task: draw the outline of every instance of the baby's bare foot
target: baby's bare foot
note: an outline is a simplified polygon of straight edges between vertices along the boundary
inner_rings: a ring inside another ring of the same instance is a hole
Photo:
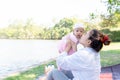
[[[46,77],[43,77],[38,80],[46,80]]]
[[[54,70],[54,65],[48,65],[50,66],[45,66],[45,74],[49,74],[47,73],[50,72],[53,68]]]

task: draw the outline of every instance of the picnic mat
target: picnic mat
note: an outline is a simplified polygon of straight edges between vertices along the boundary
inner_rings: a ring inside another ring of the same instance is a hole
[[[100,76],[100,80],[113,80],[112,77],[112,73],[101,73]]]

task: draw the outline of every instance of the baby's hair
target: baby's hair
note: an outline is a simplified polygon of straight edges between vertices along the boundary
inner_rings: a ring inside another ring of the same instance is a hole
[[[98,52],[102,49],[104,43],[104,45],[109,45],[111,41],[108,36],[109,35],[106,35],[99,31],[95,29],[94,29],[90,31],[90,35],[89,39],[92,41],[90,45],[90,47],[94,49],[94,50]]]

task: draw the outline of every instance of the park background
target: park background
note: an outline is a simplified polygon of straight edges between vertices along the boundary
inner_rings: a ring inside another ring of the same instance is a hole
[[[0,55],[0,65],[1,65],[0,69],[1,77],[5,77],[9,75],[10,74],[27,70],[32,67],[38,66],[38,67],[31,70],[27,72],[20,74],[20,73],[13,77],[9,77],[4,80],[32,80],[39,76],[41,74],[43,74],[43,70],[44,66],[43,67],[37,65],[41,65],[42,60],[47,60],[51,58],[53,58],[57,56],[57,42],[65,35],[72,31],[72,28],[75,23],[83,23],[85,26],[85,31],[95,28],[100,30],[109,35],[112,41],[111,47],[107,47],[100,52],[102,53],[101,58],[102,66],[109,66],[117,64],[119,64],[120,62],[119,57],[120,59],[120,42],[120,36],[119,38],[120,30],[120,1],[118,0],[95,0],[91,1],[87,0],[79,2],[78,0],[70,0],[58,1],[60,0],[47,1],[45,0],[42,2],[38,0],[30,1],[24,0],[18,1],[20,0],[15,0],[7,1],[9,0],[4,0],[4,1],[0,3],[1,5],[1,14],[0,18],[1,22],[0,29],[0,41],[1,47],[0,45],[1,50]],[[33,13],[37,13],[34,16]],[[48,19],[49,23],[44,21],[47,21]],[[38,6],[38,5],[42,5],[43,6]],[[36,5],[34,4],[37,3]],[[20,10],[23,9],[25,10]]]

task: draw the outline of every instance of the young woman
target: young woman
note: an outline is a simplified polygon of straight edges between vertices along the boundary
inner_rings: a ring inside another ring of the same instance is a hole
[[[69,56],[66,55],[68,55],[67,52],[65,52],[61,53],[59,57],[58,57],[56,61],[58,66],[59,66],[63,69],[66,70],[70,70],[72,73],[74,77],[73,79],[69,79],[62,71],[55,69],[51,70],[47,75],[47,79],[45,80],[99,80],[100,70],[101,72],[100,57],[100,53],[99,53],[103,46],[103,44],[105,45],[109,45],[110,43],[109,37],[108,36],[103,34],[97,30],[96,29],[92,29],[94,30],[91,30],[86,33],[81,37],[80,42],[85,48],[79,50],[73,54]],[[76,44],[72,42],[72,45]]]

